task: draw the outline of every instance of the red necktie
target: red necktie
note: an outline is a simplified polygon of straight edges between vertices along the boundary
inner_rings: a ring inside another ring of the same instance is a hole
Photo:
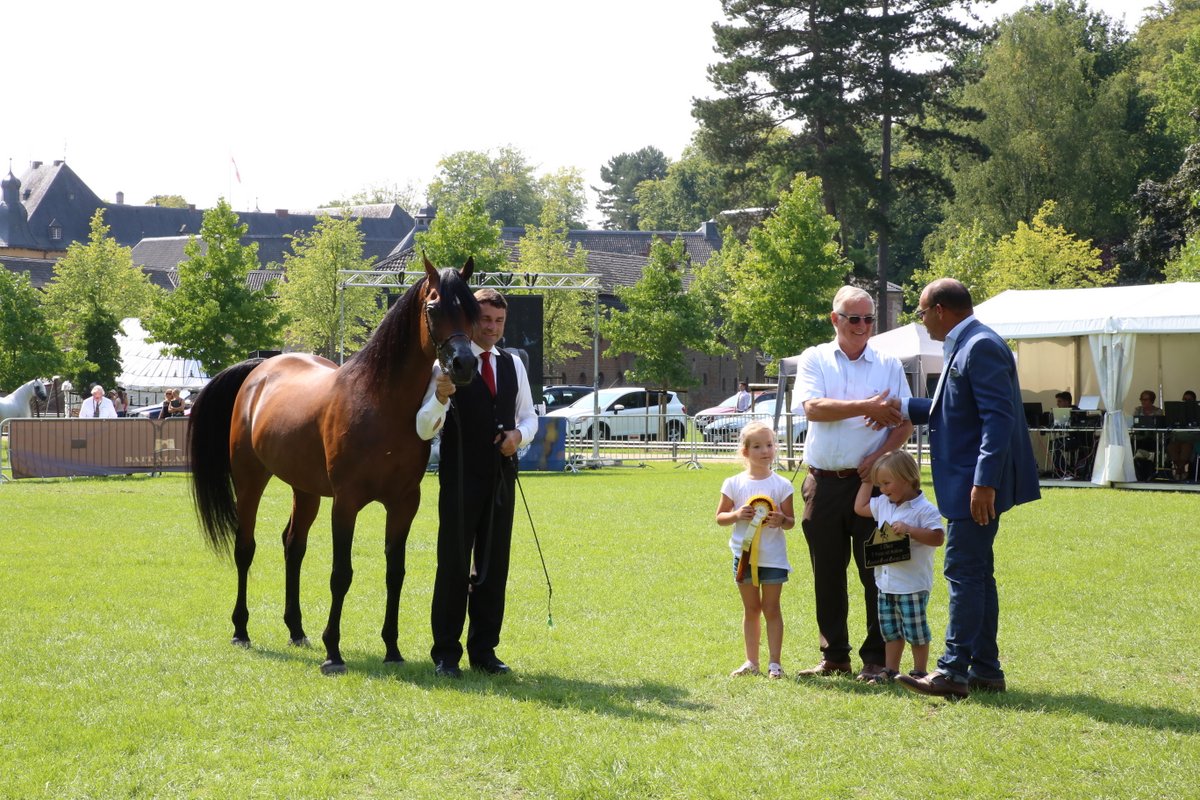
[[[483,360],[481,372],[484,381],[493,397],[496,395],[496,385],[494,372],[491,363],[491,355],[490,351],[484,351],[481,354]]]

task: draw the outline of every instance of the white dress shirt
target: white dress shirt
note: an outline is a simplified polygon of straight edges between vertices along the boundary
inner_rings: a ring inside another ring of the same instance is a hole
[[[117,419],[117,413],[112,401],[106,397],[102,397],[99,402],[99,415],[96,414],[96,402],[94,398],[89,395],[81,404],[78,418],[108,418]]]

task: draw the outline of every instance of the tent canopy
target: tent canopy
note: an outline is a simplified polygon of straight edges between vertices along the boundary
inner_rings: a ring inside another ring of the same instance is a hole
[[[138,318],[125,318],[121,323],[124,334],[116,337],[121,352],[122,373],[117,380],[119,385],[131,392],[142,391],[159,392],[166,388],[198,390],[210,380],[198,361],[163,355],[161,343],[148,343],[147,335]]]
[[[976,317],[1007,339],[1052,338],[1107,333],[1185,333],[1200,332],[1200,283],[1172,283],[1166,284],[1068,289],[1006,291],[974,307]]]

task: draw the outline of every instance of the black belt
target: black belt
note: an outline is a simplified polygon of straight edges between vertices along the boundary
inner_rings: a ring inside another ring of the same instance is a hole
[[[839,470],[824,470],[809,466],[808,471],[817,478],[831,478],[844,479],[852,477],[859,477],[858,469],[850,468]]]

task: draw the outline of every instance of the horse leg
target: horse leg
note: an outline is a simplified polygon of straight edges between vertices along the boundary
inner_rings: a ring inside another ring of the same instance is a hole
[[[306,647],[310,645],[303,629],[300,596],[300,586],[301,566],[306,553],[308,533],[319,509],[321,497],[293,490],[293,509],[289,522],[282,535],[285,561],[285,602],[283,619],[289,630],[291,645]]]
[[[335,495],[332,510],[332,567],[330,579],[331,600],[328,621],[322,637],[327,653],[327,658],[320,668],[324,674],[343,674],[346,668],[340,652],[340,621],[345,597],[351,584],[353,575],[352,550],[355,522],[359,507],[348,503]]]
[[[386,597],[385,614],[381,635],[385,645],[385,663],[404,663],[403,658],[398,648],[398,607],[405,575],[406,543],[419,500],[419,485],[417,490],[409,493],[398,502],[388,507],[385,528],[386,579]]]
[[[256,550],[255,534],[256,516],[262,494],[270,477],[254,459],[254,469],[243,459],[236,458],[232,459],[231,469],[235,490],[238,527],[233,555],[238,574],[237,596],[231,617],[234,627],[233,644],[249,648],[251,642],[247,627],[248,619],[247,590],[248,576]]]

